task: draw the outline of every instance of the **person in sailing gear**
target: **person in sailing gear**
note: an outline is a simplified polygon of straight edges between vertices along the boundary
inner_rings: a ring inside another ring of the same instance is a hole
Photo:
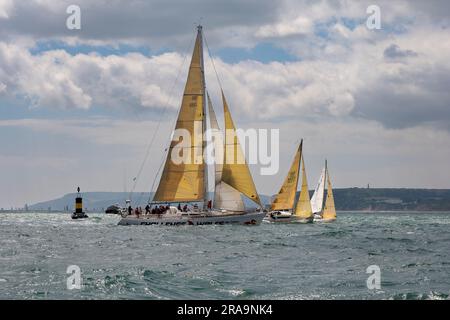
[[[188,207],[186,203],[183,207],[183,212],[187,212],[188,211]]]
[[[182,211],[181,204],[179,203],[177,209],[179,210],[177,211]]]
[[[212,208],[212,200],[209,200],[207,204],[207,207],[210,211]]]
[[[147,204],[145,208],[145,215],[151,214],[150,213],[150,206]]]
[[[138,217],[139,219],[139,209],[137,206],[135,209],[135,212],[134,212],[137,218]]]
[[[130,204],[128,207],[128,215],[131,215],[133,211],[132,207],[131,206]]]

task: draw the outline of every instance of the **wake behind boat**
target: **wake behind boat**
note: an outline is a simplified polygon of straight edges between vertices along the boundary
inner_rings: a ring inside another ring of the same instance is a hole
[[[180,136],[178,141],[174,135],[169,147],[163,171],[153,199],[149,204],[149,210],[153,210],[155,206],[165,205],[165,209],[157,214],[126,216],[120,220],[119,225],[185,225],[240,224],[254,225],[261,222],[265,214],[262,210],[262,205],[236,133],[236,129],[223,91],[222,96],[226,135],[222,136],[209,96],[206,92],[204,73],[202,26],[198,26],[197,34],[183,97],[176,124],[175,131],[183,130],[191,137]],[[213,199],[208,199],[208,167],[204,160],[207,139],[204,134],[208,129],[216,133],[214,143],[215,186]],[[243,203],[242,196],[247,197],[259,206],[259,211],[246,211]],[[176,203],[185,205],[195,203],[200,203],[201,208],[197,210],[181,210],[177,207],[167,206]],[[181,153],[183,161],[178,161]],[[207,127],[209,115],[209,128]]]

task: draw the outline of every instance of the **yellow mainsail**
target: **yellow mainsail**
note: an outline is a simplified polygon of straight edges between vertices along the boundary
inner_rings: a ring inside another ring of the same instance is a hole
[[[306,219],[311,218],[313,217],[313,213],[312,211],[310,199],[307,179],[304,161],[303,154],[302,157],[301,161],[302,165],[302,186],[298,202],[296,208],[295,212],[295,216]]]
[[[261,202],[244,156],[237,136],[235,127],[223,91],[222,92],[222,96],[224,112],[225,126],[225,145],[224,162],[222,170],[222,181],[226,183],[246,196],[261,206],[262,206]]]
[[[205,165],[203,159],[203,151],[204,147],[203,134],[205,127],[204,122],[205,88],[203,68],[203,51],[201,27],[199,27],[190,65],[187,80],[175,129],[185,129],[190,135],[190,144],[186,146],[181,141],[171,141],[163,172],[157,189],[153,201],[169,202],[200,201],[204,199],[205,195]],[[179,163],[181,161],[174,161],[173,154],[181,155],[191,161],[186,161]]]
[[[336,214],[334,198],[332,188],[331,181],[329,176],[328,169],[326,169],[327,183],[327,196],[323,213],[322,218],[325,220],[332,220],[336,219]]]
[[[290,168],[288,173],[281,188],[273,201],[271,205],[271,210],[293,210],[294,206],[298,183],[299,175],[300,162],[302,157],[302,150],[303,140],[300,144]]]

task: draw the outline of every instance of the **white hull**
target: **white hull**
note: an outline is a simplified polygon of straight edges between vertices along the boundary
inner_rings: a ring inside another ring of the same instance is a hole
[[[235,214],[225,214],[203,213],[188,215],[174,215],[166,214],[155,216],[145,216],[137,218],[136,216],[130,216],[122,218],[117,225],[162,225],[166,226],[185,225],[222,225],[229,224],[252,225],[257,225],[261,223],[265,215],[263,212],[251,212],[253,213]]]
[[[300,218],[296,216],[289,212],[284,211],[280,212],[272,212],[268,213],[264,219],[264,221],[274,223],[312,223],[313,221],[313,217],[305,219],[301,218]]]
[[[336,220],[337,219],[323,219],[321,215],[317,214],[314,214],[314,222],[332,222]]]

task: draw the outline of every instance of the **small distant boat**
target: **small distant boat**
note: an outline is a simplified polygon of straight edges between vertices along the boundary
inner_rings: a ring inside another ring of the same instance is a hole
[[[123,211],[125,211],[127,210],[121,207],[117,204],[116,204],[108,207],[107,208],[105,211],[106,214],[114,214],[121,215]]]
[[[330,176],[328,170],[327,161],[325,161],[325,166],[323,169],[316,188],[313,195],[311,199],[311,205],[314,215],[314,221],[329,222],[336,220],[336,212],[335,205]],[[327,184],[327,196],[324,205],[325,184]]]
[[[302,149],[303,145],[303,140],[302,140],[297,151],[290,169],[279,192],[275,197],[271,205],[271,211],[266,216],[265,221],[272,222],[286,222],[309,223],[313,223],[313,213],[311,207],[306,173]],[[302,186],[299,198],[295,205],[299,176],[300,164],[302,169]]]
[[[131,215],[123,217],[118,225],[191,225],[236,224],[252,225],[261,223],[265,214],[262,210],[261,202],[244,156],[236,133],[236,129],[224,94],[222,89],[222,97],[226,134],[223,142],[218,139],[214,139],[215,163],[215,187],[213,200],[208,198],[208,167],[205,163],[203,157],[206,146],[204,135],[207,129],[207,115],[209,115],[209,125],[212,130],[220,131],[211,101],[206,91],[204,75],[202,26],[198,26],[197,37],[195,43],[183,97],[176,124],[176,129],[183,129],[191,134],[191,145],[182,147],[190,155],[191,163],[178,163],[172,158],[173,150],[179,149],[177,141],[171,141],[164,167],[155,195],[149,205],[165,205],[163,214],[158,208],[158,214],[151,214],[135,216]],[[245,196],[257,204],[260,209],[246,211],[241,196]],[[179,210],[180,204],[188,204],[194,204],[193,209],[186,210]],[[243,161],[226,160],[227,154],[236,155],[235,159],[243,159]],[[223,161],[219,161],[217,153],[224,150]]]

